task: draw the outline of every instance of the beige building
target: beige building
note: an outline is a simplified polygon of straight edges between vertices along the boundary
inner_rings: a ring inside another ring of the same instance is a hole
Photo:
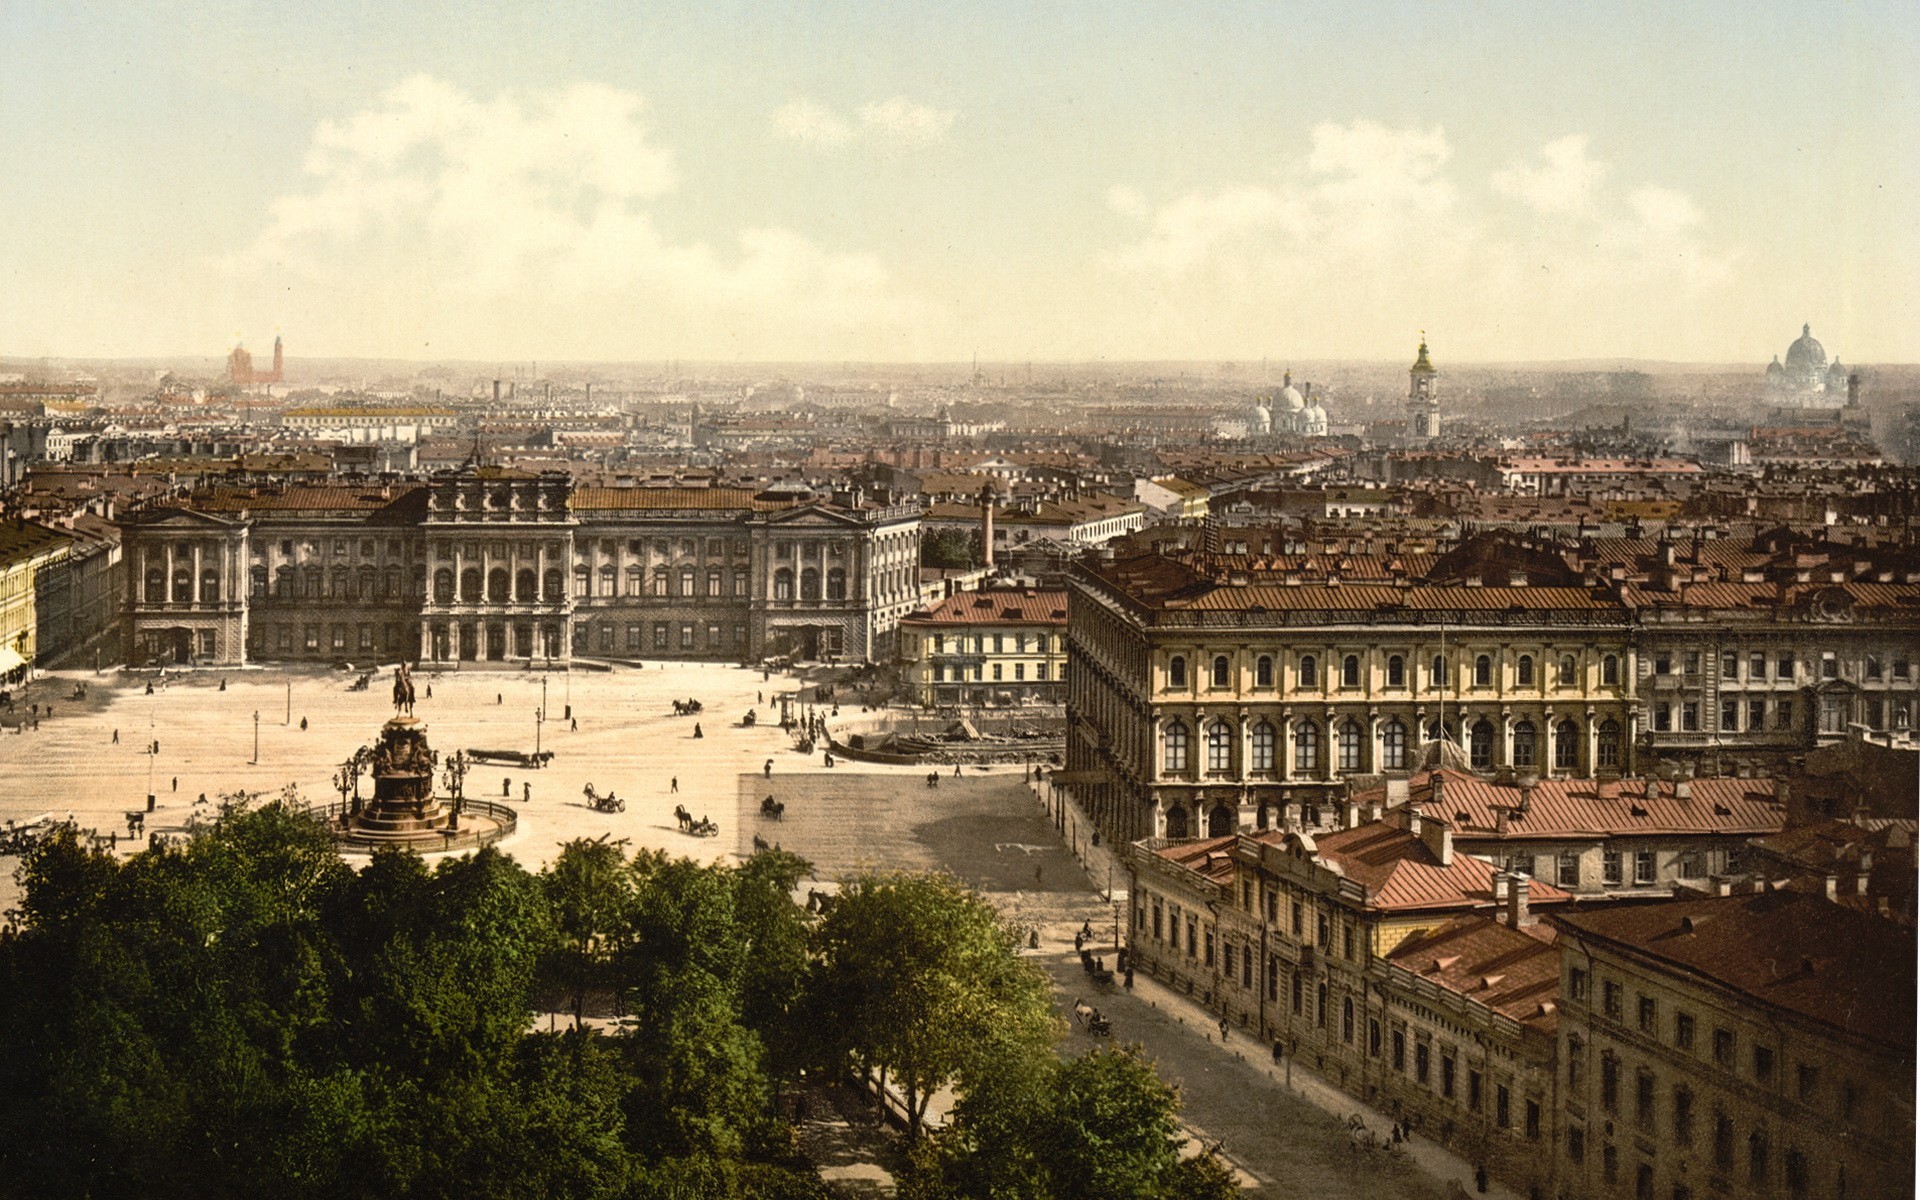
[[[1348,780],[1418,769],[1428,742],[1451,742],[1470,769],[1571,777],[1632,771],[1627,698],[1633,671],[1625,609],[1592,588],[1560,586],[1349,584],[1333,578],[1311,583],[1230,563],[1147,555],[1121,562],[1077,564],[1070,591],[1067,768],[1081,802],[1111,838],[1217,836],[1291,821],[1306,829],[1329,827]]]
[[[954,594],[929,610],[910,614],[901,620],[899,643],[902,669],[910,694],[925,707],[1033,702],[1058,703],[1065,695],[1066,594],[1061,591],[995,588]]]
[[[1130,848],[1129,965],[1150,973],[1220,1019],[1380,1110],[1416,1122],[1423,1135],[1448,1138],[1510,1183],[1547,1185],[1558,1100],[1554,1089],[1553,1042],[1559,970],[1550,932],[1533,922],[1531,905],[1563,903],[1570,897],[1550,886],[1509,875],[1455,848],[1450,824],[1425,816],[1416,804],[1352,828],[1322,835],[1279,831],[1177,842],[1149,838]]]
[[[1563,963],[1561,1037],[1566,1123],[1557,1147],[1560,1191],[1574,1200],[1619,1198],[1674,1200],[1726,1196],[1812,1198],[1898,1197],[1914,1195],[1914,1072],[1915,950],[1911,930],[1813,895],[1776,891],[1558,914]]]

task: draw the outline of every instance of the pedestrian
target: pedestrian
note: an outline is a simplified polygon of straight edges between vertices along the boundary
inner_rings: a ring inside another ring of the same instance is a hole
[[[502,790],[502,794],[503,798],[510,797],[510,777],[503,777]]]
[[[429,682],[426,687],[425,694],[425,698],[430,700],[433,696],[433,691],[431,683]]]
[[[700,723],[696,722],[693,731],[692,737],[695,739],[703,739],[703,734]]]
[[[957,777],[961,775],[961,763],[955,762],[953,774]]]
[[[577,718],[570,718],[570,731],[577,731],[578,725]]]
[[[178,781],[177,777],[172,777],[172,791],[177,794],[178,788]]]
[[[145,691],[147,695],[154,695],[154,685],[150,680],[146,685]]]
[[[227,691],[227,680],[223,677],[220,682],[218,690],[222,692]]]
[[[764,773],[765,777],[770,778],[773,765],[773,760],[770,758],[766,760],[764,767]]]
[[[1272,1061],[1277,1067],[1282,1061],[1284,1052],[1282,1042],[1276,1039],[1272,1048]]]
[[[308,727],[308,720],[303,715],[303,717],[300,723],[300,729],[303,731],[307,731]]]
[[[1036,884],[1041,884],[1043,877],[1043,866],[1036,866],[1034,876]]]
[[[531,798],[531,786],[530,781],[523,781],[523,801],[530,802]]]
[[[756,696],[756,704],[764,704],[764,691],[757,691]]]
[[[1134,987],[1134,971],[1133,967],[1129,965],[1125,970],[1124,975],[1124,985],[1129,991]]]
[[[1075,935],[1074,942],[1076,952],[1082,951],[1084,944],[1084,934],[1077,931]]]
[[[1228,1039],[1229,1031],[1229,1021],[1224,1015],[1219,1022],[1219,1028],[1221,1040],[1224,1044]]]
[[[503,697],[503,693],[497,693],[496,700],[497,704],[503,705],[504,701]]]
[[[1489,1191],[1489,1176],[1484,1164],[1476,1165],[1474,1177],[1477,1192],[1484,1194]]]
[[[119,732],[116,727],[112,732],[112,744],[117,745],[120,743]]]
[[[151,744],[151,753],[157,756],[160,751],[160,743],[156,738]]]
[[[671,778],[670,783],[670,793],[677,794],[678,790],[678,783],[677,776]]]

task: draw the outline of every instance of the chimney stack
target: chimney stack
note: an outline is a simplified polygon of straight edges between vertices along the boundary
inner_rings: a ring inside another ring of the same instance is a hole
[[[980,496],[980,502],[982,518],[982,548],[984,565],[989,572],[995,567],[994,544],[993,506],[995,497],[992,484],[983,486]]]
[[[492,382],[492,395],[493,403],[497,405],[501,399],[501,379],[495,378]]]
[[[1532,923],[1529,908],[1529,881],[1523,873],[1513,872],[1509,876],[1508,886],[1506,890],[1506,914],[1507,922],[1511,928],[1520,929]]]

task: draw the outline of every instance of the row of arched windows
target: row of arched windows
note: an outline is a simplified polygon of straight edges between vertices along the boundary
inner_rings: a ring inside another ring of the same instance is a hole
[[[1364,663],[1360,654],[1347,654],[1338,660],[1337,676],[1340,687],[1361,687],[1364,681]],[[1296,687],[1309,688],[1320,686],[1320,661],[1314,653],[1298,654],[1295,664]],[[1233,664],[1229,654],[1213,655],[1207,672],[1210,685],[1214,690],[1233,687]],[[1408,687],[1409,669],[1405,655],[1390,654],[1385,662],[1386,687]],[[1559,657],[1554,673],[1557,687],[1577,687],[1580,669],[1575,655],[1566,654]],[[1275,687],[1276,659],[1272,654],[1257,655],[1254,665],[1254,685],[1259,688]],[[1521,654],[1515,661],[1516,687],[1536,686],[1537,680],[1536,659],[1530,654]],[[1474,658],[1472,679],[1475,686],[1492,686],[1495,666],[1494,656],[1482,653]],[[1187,658],[1176,654],[1168,660],[1168,687],[1181,690],[1189,686]],[[1430,663],[1429,686],[1445,686],[1448,681],[1448,658],[1436,653]],[[1608,685],[1619,685],[1621,677],[1619,657],[1610,653],[1602,658],[1602,683]]]
[[[1356,718],[1346,718],[1331,729],[1336,769],[1345,773],[1366,770],[1367,727]],[[1234,771],[1235,726],[1223,719],[1215,719],[1204,726],[1205,770],[1211,774]],[[1310,717],[1293,724],[1293,771],[1312,772],[1322,769],[1322,725]],[[1395,716],[1381,726],[1378,770],[1407,770],[1410,728]],[[1247,769],[1254,772],[1275,771],[1278,731],[1274,724],[1262,718],[1249,728]],[[1570,717],[1551,727],[1552,767],[1557,770],[1575,770],[1580,767],[1582,730]],[[1162,767],[1167,774],[1187,772],[1193,732],[1183,720],[1174,719],[1162,731]],[[1495,727],[1483,717],[1467,728],[1467,747],[1470,764],[1474,769],[1490,769],[1494,764]],[[1523,719],[1513,726],[1512,767],[1538,767],[1541,735],[1532,721]],[[1597,727],[1597,767],[1618,767],[1620,751],[1620,725],[1610,718]],[[1429,740],[1454,737],[1452,728],[1433,721],[1426,732]]]
[[[822,574],[818,568],[806,567],[798,573],[799,589],[797,598],[803,601],[817,601],[822,599]],[[843,601],[847,599],[847,578],[845,569],[836,567],[826,570],[824,598],[830,601]],[[790,568],[781,567],[774,572],[773,598],[777,601],[790,601],[795,599],[795,572]]]

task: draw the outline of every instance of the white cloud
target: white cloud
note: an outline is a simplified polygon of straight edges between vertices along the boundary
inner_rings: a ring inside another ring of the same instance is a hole
[[[1137,231],[1104,256],[1123,291],[1119,301],[1157,353],[1207,355],[1217,346],[1303,346],[1328,354],[1376,354],[1422,327],[1450,326],[1495,348],[1514,332],[1539,353],[1581,353],[1610,341],[1614,353],[1631,353],[1634,345],[1665,344],[1665,330],[1687,326],[1705,294],[1727,282],[1732,255],[1709,244],[1707,219],[1686,194],[1650,183],[1624,192],[1607,187],[1608,165],[1593,158],[1583,135],[1561,138],[1495,172],[1482,185],[1453,166],[1453,146],[1443,129],[1398,128],[1361,120],[1316,126],[1303,156],[1270,164],[1263,174],[1285,182],[1230,182],[1151,202],[1126,187],[1108,192],[1109,207],[1137,221]]]
[[[871,128],[896,141],[911,144],[922,144],[936,141],[945,136],[957,118],[957,111],[939,109],[916,103],[904,96],[894,96],[884,101],[865,105],[860,111],[861,120]]]
[[[1570,135],[1546,144],[1540,151],[1538,165],[1517,161],[1491,175],[1490,184],[1495,192],[1522,202],[1543,214],[1558,215],[1583,214],[1590,211],[1595,201],[1596,191],[1609,166],[1588,156],[1588,138],[1582,135]]]
[[[748,226],[714,244],[664,233],[654,214],[680,184],[674,154],[655,139],[639,94],[593,84],[480,98],[439,80],[419,76],[391,89],[364,110],[319,124],[306,158],[306,184],[276,198],[253,245],[226,265],[234,282],[297,297],[288,324],[354,329],[341,343],[364,346],[378,336],[432,343],[438,352],[629,357],[672,344],[682,354],[715,353],[750,339],[754,354],[812,356],[832,336],[856,330],[873,340],[900,336],[915,309],[894,292],[878,258],[824,248],[792,230]]]
[[[803,96],[785,104],[773,113],[773,122],[776,130],[785,137],[801,142],[826,146],[842,145],[853,137],[853,130],[847,122],[831,110]]]

